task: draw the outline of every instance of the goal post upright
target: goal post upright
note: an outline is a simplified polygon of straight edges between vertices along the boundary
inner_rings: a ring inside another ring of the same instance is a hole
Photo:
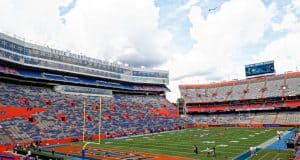
[[[82,135],[83,149],[85,149],[85,147],[89,144],[100,144],[101,142],[101,130],[102,120],[101,122],[102,114],[102,97],[103,96],[99,95],[99,102],[98,119],[98,142],[90,142],[86,141],[86,137],[85,139],[86,134],[87,133],[85,133],[87,129],[86,128],[86,110],[87,100],[85,97],[83,100],[83,130]]]
[[[102,113],[102,98],[103,97],[99,96],[99,108],[98,121],[98,125],[99,129],[98,134],[98,139],[100,145],[101,139],[101,125],[102,121],[101,123]]]
[[[85,141],[85,134],[86,126],[85,128],[86,120],[86,98],[84,98],[83,101],[83,131],[82,138],[83,144]]]

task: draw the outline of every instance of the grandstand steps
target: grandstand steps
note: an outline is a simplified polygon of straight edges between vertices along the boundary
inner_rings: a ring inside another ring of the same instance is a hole
[[[284,84],[282,86],[282,95],[280,96],[285,97],[286,95],[286,90],[288,88],[287,81],[287,74],[285,74],[284,77]],[[285,89],[283,89],[284,87]]]
[[[243,94],[240,98],[240,100],[244,100],[246,97],[246,96],[249,92],[250,81],[249,79],[246,86],[243,90]]]
[[[219,87],[216,87],[215,91],[211,94],[211,98],[210,98],[209,102],[211,102],[215,101],[215,99],[218,94]]]
[[[231,99],[234,85],[233,83],[231,86],[231,89],[228,91],[226,93],[225,101],[229,101],[227,100]]]
[[[277,112],[272,122],[274,124],[278,123],[277,122],[278,117],[278,113]]]
[[[0,144],[4,144],[15,143],[15,141],[9,134],[6,130],[2,129],[0,129],[0,141],[1,143]]]
[[[12,126],[11,128],[8,128],[8,131],[10,131],[11,138],[12,138],[18,141],[19,142],[27,142],[32,141],[32,140],[29,135],[20,131],[16,126]]]
[[[260,98],[263,99],[265,98],[265,94],[268,89],[267,86],[267,78],[263,78],[265,79],[264,82],[263,86],[260,90],[261,94]]]
[[[254,122],[256,119],[256,115],[254,113],[249,123],[249,124],[253,124],[251,123]]]
[[[38,124],[35,123],[35,125],[39,130],[41,134],[45,137],[49,138],[50,137],[49,134],[45,133],[43,127],[42,127]]]
[[[204,102],[204,101],[201,94],[199,93],[197,93],[197,96],[200,100],[200,102]]]

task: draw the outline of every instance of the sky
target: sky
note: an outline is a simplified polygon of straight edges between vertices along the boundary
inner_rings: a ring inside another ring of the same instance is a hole
[[[170,82],[168,86],[172,91],[166,95],[170,100],[175,102],[180,95],[178,88],[178,84],[207,83],[245,78],[244,65],[263,61],[274,60],[276,73],[283,73],[287,71],[296,71],[300,66],[300,54],[299,50],[300,40],[300,0],[162,0],[112,0],[106,1],[92,0],[0,0],[0,32],[14,34],[24,38],[28,41],[59,49],[66,50],[96,58],[126,64],[137,67],[144,66],[150,68],[168,70],[170,74]]]

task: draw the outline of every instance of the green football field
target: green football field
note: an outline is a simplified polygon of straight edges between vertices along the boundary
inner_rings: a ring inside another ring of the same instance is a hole
[[[174,132],[163,133],[151,135],[147,135],[136,137],[128,137],[128,138],[113,140],[115,139],[106,139],[102,140],[100,145],[92,145],[102,148],[111,148],[129,151],[129,152],[136,151],[160,154],[180,156],[181,157],[186,157],[195,159],[208,160],[212,159],[211,155],[208,155],[206,151],[207,147],[216,147],[216,155],[217,159],[221,160],[232,159],[248,150],[250,146],[256,146],[263,143],[272,138],[276,136],[277,130],[285,131],[289,128],[196,128],[190,129],[182,130]],[[197,145],[199,153],[197,154],[193,153],[193,145]],[[266,156],[272,159],[272,156],[282,156],[278,154],[271,153]],[[262,153],[268,152],[266,149]],[[258,159],[263,160],[264,158]]]

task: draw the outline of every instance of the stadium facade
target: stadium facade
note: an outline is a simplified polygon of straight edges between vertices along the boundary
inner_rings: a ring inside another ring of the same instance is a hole
[[[125,82],[138,83],[159,84],[163,85],[169,83],[168,75],[168,71],[161,71],[148,69],[138,68],[134,68],[123,65],[112,63],[76,54],[66,51],[62,51],[51,48],[33,44],[32,43],[28,43],[23,40],[12,37],[2,33],[0,33],[1,60],[7,62],[15,64],[19,66],[32,68],[38,69],[42,71],[46,70],[47,72],[53,71],[63,73],[78,74],[76,75],[86,76],[103,79],[106,79]],[[35,78],[41,78],[36,76],[40,73],[29,70],[22,71],[24,71],[20,73],[24,76],[27,76]],[[49,77],[55,80],[60,80],[69,81],[68,77],[65,78],[60,74]],[[77,76],[70,79],[71,81],[79,77]]]

